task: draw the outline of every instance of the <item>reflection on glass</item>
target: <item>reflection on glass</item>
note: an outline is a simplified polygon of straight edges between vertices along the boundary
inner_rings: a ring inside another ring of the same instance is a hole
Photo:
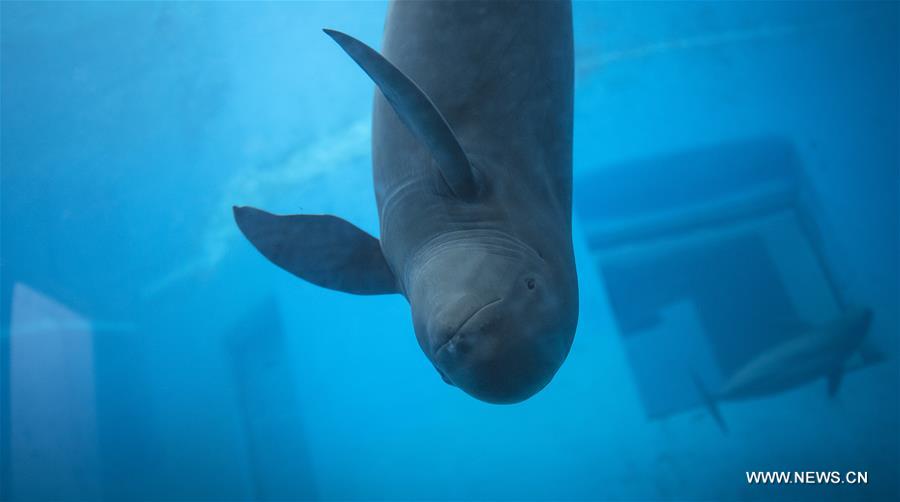
[[[100,495],[95,408],[93,358],[93,338],[90,323],[73,311],[19,282],[14,286],[10,326],[10,421],[11,497],[18,500],[55,499],[62,498],[97,499]]]

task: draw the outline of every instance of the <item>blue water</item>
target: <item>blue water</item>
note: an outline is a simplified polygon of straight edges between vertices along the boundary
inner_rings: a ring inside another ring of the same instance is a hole
[[[900,330],[898,194],[900,85],[900,11],[896,2],[576,3],[575,240],[581,295],[580,323],[571,354],[551,385],[518,406],[488,406],[443,383],[416,344],[407,304],[401,296],[359,297],[317,288],[276,269],[240,237],[230,216],[232,204],[256,205],[275,212],[334,213],[377,235],[369,150],[372,83],[319,29],[333,26],[378,47],[386,9],[384,3],[248,3],[2,2],[0,125],[2,129],[0,304],[0,499],[134,500],[332,499],[680,499],[897,499],[900,494]],[[874,312],[867,340],[883,357],[844,375],[836,397],[828,398],[824,379],[755,400],[719,403],[729,431],[724,434],[704,408],[691,373],[715,389],[746,361],[797,330],[838,316],[848,304]],[[867,471],[869,484],[752,486],[745,471]],[[743,203],[763,192],[763,207]]]

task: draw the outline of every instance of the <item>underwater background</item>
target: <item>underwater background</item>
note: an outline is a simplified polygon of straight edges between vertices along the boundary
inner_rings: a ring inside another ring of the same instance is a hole
[[[900,11],[897,2],[769,2],[574,3],[576,56],[574,237],[581,299],[579,328],[569,358],[548,388],[522,404],[486,405],[443,383],[415,342],[408,306],[401,296],[360,297],[326,290],[298,280],[267,262],[237,233],[231,205],[255,205],[278,213],[334,213],[378,235],[370,166],[371,82],[320,29],[338,28],[378,48],[386,11],[386,3],[4,2],[0,5],[0,125],[2,132],[0,299],[0,500],[468,499],[680,499],[897,500],[900,496],[899,223]],[[719,402],[727,433],[712,418],[702,400],[758,355],[857,307],[872,312],[864,356],[850,354],[837,393],[829,398],[824,378],[753,399]],[[867,471],[867,485],[751,485],[746,471]]]

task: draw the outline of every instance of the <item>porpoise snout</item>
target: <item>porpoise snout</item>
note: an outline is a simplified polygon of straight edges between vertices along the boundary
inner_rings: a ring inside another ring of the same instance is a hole
[[[451,308],[449,314],[435,316],[435,320],[431,323],[430,330],[434,335],[434,345],[432,353],[436,356],[443,352],[464,352],[472,342],[472,332],[468,330],[468,326],[479,321],[478,316],[488,316],[490,309],[498,306],[502,299],[497,298],[480,305],[470,306],[464,305],[460,307]],[[453,312],[468,312],[461,316]]]
[[[480,400],[493,403],[515,403],[529,398],[548,384],[564,361],[571,344],[577,319],[577,289],[573,281],[567,281],[538,253],[526,253],[504,239],[456,242],[423,254],[406,288],[413,313],[413,319],[418,342],[444,380]]]
[[[539,391],[549,382],[561,362],[559,358],[547,351],[538,333],[528,332],[528,327],[510,321],[505,314],[502,300],[498,299],[485,304],[464,319],[441,344],[437,345],[432,355],[433,362],[445,380],[481,400],[493,403],[508,404],[523,401]]]

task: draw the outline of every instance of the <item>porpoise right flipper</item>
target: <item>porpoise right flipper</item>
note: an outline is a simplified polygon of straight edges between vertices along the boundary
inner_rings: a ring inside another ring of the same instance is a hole
[[[369,76],[375,83],[386,100],[394,110],[400,120],[416,138],[428,147],[444,180],[455,196],[467,199],[473,197],[478,189],[473,173],[471,163],[451,127],[427,94],[411,79],[375,50],[358,40],[344,33],[329,29],[322,30],[333,39]]]
[[[279,216],[251,207],[234,206],[234,216],[237,224],[244,235],[266,258],[285,270],[316,285],[345,292],[365,295],[399,293],[397,282],[383,255],[378,240],[345,220],[329,215],[293,215]]]
[[[864,340],[858,349],[864,364],[875,364],[886,360],[885,354],[872,344],[870,340]]]

